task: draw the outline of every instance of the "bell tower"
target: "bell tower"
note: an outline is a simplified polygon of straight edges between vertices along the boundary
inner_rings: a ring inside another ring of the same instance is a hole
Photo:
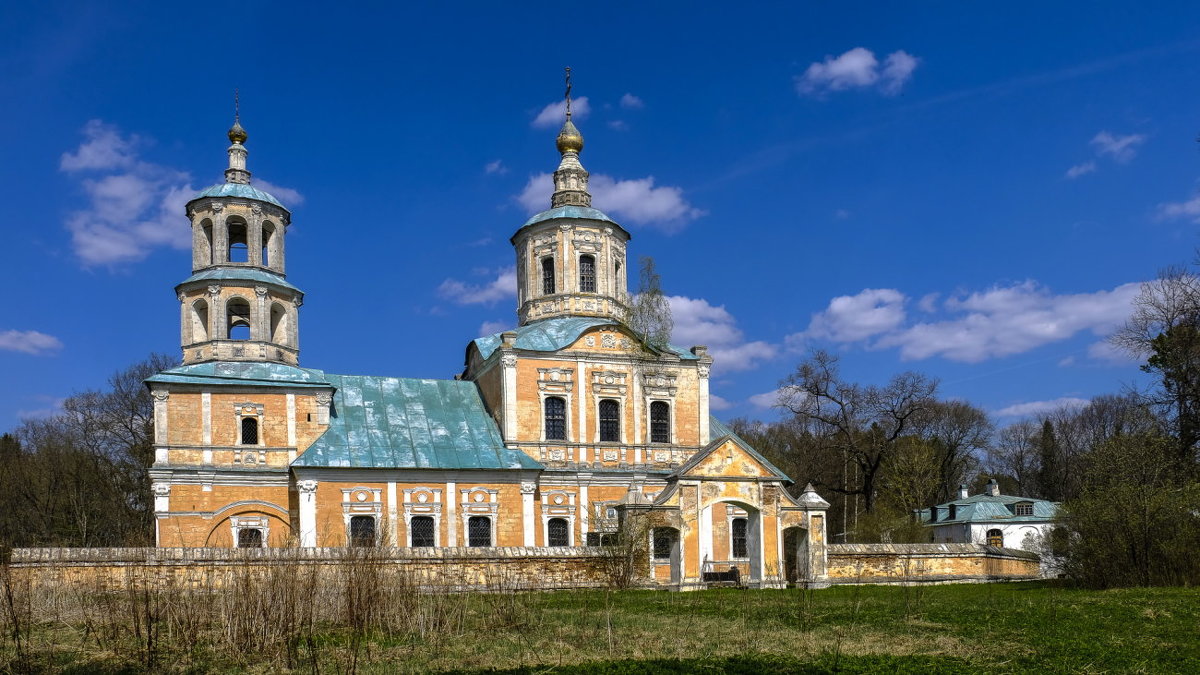
[[[291,214],[275,197],[252,186],[247,164],[246,133],[237,114],[227,134],[230,143],[224,183],[205,188],[185,206],[192,230],[192,275],[174,288],[181,304],[181,342],[184,364],[218,361],[272,362],[296,366],[299,350],[297,319],[304,295],[285,278],[285,236]]]
[[[566,119],[556,139],[561,161],[553,175],[554,187],[550,209],[532,216],[512,237],[517,259],[518,315],[520,325],[548,318],[576,316],[606,318],[624,322],[628,316],[629,296],[627,285],[626,250],[630,234],[604,213],[592,207],[588,184],[589,174],[579,160],[585,141],[572,120],[570,68],[566,68]]]

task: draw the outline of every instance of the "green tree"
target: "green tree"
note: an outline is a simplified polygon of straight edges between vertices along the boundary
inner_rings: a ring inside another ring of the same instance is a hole
[[[1062,487],[1061,450],[1058,442],[1053,423],[1048,419],[1043,421],[1042,427],[1037,442],[1039,463],[1038,474],[1038,482],[1040,498],[1056,501],[1062,499]]]

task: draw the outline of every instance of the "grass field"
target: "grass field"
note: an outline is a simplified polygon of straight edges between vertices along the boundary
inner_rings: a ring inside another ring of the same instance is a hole
[[[112,600],[109,619],[52,617],[45,610],[28,626],[19,658],[10,635],[0,639],[0,671],[91,672],[283,672],[423,672],[427,671],[628,673],[813,672],[1200,672],[1200,590],[1172,588],[1087,591],[1031,582],[1025,583],[923,587],[842,587],[817,591],[756,591],[722,590],[687,593],[640,591],[583,591],[511,594],[426,595],[416,604],[408,602],[396,622],[377,624],[317,620],[296,630],[279,651],[257,637],[252,619],[221,640],[216,635],[229,626],[211,625],[216,611],[206,607],[192,612],[196,624],[178,623],[162,606],[139,617],[134,598]],[[231,649],[238,641],[237,630],[245,630],[245,650]]]

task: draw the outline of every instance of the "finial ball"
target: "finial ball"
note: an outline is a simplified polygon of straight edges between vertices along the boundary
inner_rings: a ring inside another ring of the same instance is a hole
[[[245,143],[248,137],[247,133],[237,120],[229,130],[227,136],[232,143],[239,143],[237,144]]]
[[[582,151],[584,144],[584,140],[581,134],[570,119],[567,119],[556,139],[556,145],[559,152],[563,154],[570,152],[578,154]]]

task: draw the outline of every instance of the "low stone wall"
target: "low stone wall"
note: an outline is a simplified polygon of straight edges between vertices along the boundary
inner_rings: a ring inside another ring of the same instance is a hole
[[[965,543],[944,543],[940,544],[832,544],[828,546],[828,575],[830,584],[884,584],[951,583],[1005,581],[1036,579],[1040,576],[1040,559],[1036,554],[1020,550]]]
[[[35,583],[76,584],[114,588],[143,583],[197,587],[221,587],[239,574],[277,570],[281,565],[316,569],[320,578],[331,580],[359,565],[379,566],[405,574],[415,585],[448,590],[541,590],[598,587],[608,584],[604,554],[592,548],[570,547],[415,548],[276,548],[254,549],[205,548],[35,548],[11,550],[10,566],[15,577]]]

